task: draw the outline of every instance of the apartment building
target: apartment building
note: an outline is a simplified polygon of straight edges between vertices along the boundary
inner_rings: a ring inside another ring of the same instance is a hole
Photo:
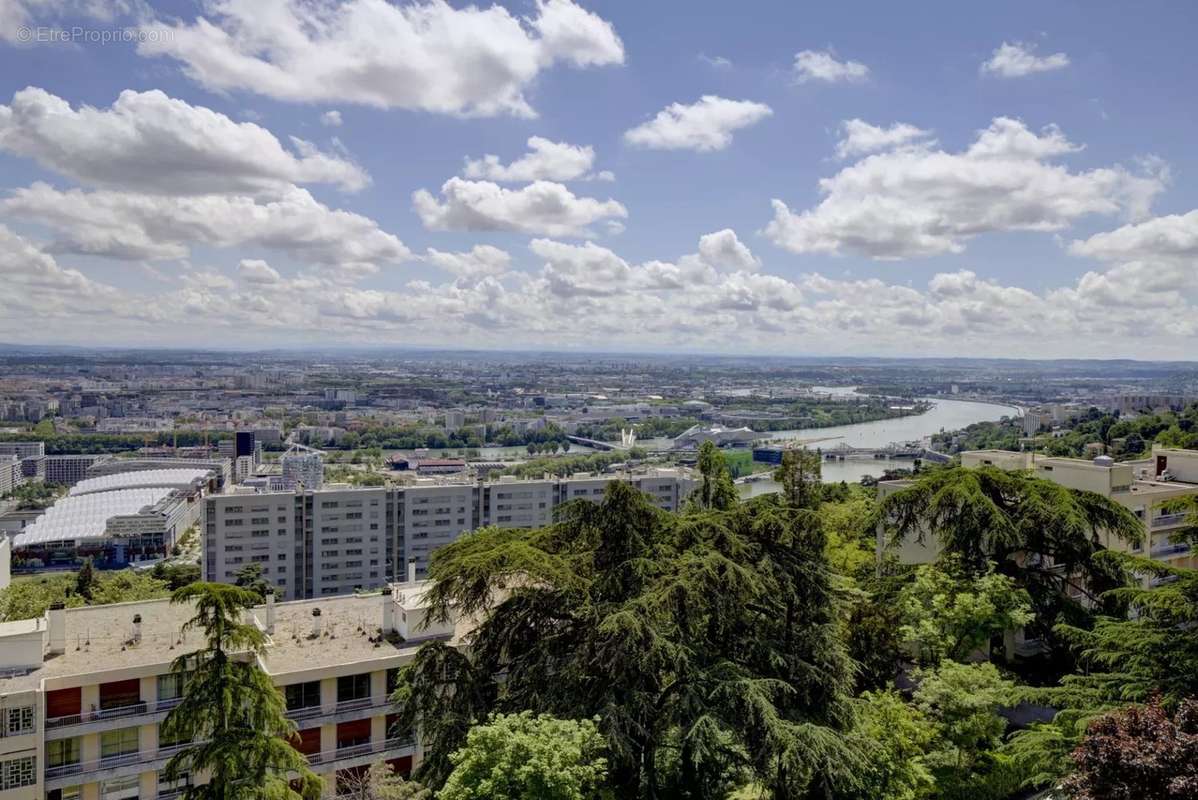
[[[90,454],[86,455],[48,455],[44,457],[44,478],[46,482],[69,485],[73,485],[88,477],[88,469],[99,460],[111,458],[103,455]]]
[[[1120,503],[1130,510],[1143,524],[1143,541],[1135,546],[1107,535],[1104,547],[1164,561],[1174,566],[1198,567],[1198,561],[1189,544],[1175,540],[1176,534],[1188,527],[1187,515],[1172,508],[1173,502],[1184,497],[1198,496],[1198,451],[1154,448],[1153,457],[1145,461],[1117,462],[1107,456],[1085,459],[1035,456],[1031,453],[996,450],[971,451],[961,454],[962,465],[971,468],[990,466],[1010,470],[1026,470],[1038,477],[1069,488],[1094,492]],[[935,559],[940,549],[930,536],[922,543],[911,540],[896,544],[890,551],[879,530],[878,557],[885,551],[894,553],[902,563],[926,563]],[[909,480],[879,482],[879,499],[910,484]]]
[[[651,497],[655,505],[671,512],[679,509],[694,486],[688,473],[675,470],[660,470],[632,476],[587,476],[529,481],[506,478],[492,483],[431,483],[401,487],[365,488],[330,486],[320,490],[250,494],[210,495],[206,500],[203,568],[206,581],[233,582],[240,568],[257,562],[282,597],[293,599],[324,597],[379,587],[402,572],[412,558],[419,576],[425,576],[431,551],[476,528],[491,525],[507,528],[540,527],[552,523],[554,510],[563,503],[575,499],[600,500],[611,480],[626,480]]]
[[[13,455],[20,459],[40,457],[45,455],[45,444],[41,441],[18,441],[16,442],[0,442],[0,455]]]
[[[192,776],[172,785],[160,775],[170,757],[190,744],[166,740],[160,727],[170,710],[180,702],[183,684],[169,669],[173,657],[203,645],[198,633],[181,631],[194,609],[159,600],[104,606],[50,609],[43,618],[0,623],[0,797],[8,800],[124,800],[131,798],[173,800]],[[338,782],[383,759],[405,774],[420,760],[421,748],[408,732],[398,730],[389,700],[399,668],[410,661],[422,643],[434,639],[457,644],[467,630],[461,623],[420,626],[425,616],[424,583],[413,582],[385,588],[384,593],[275,604],[272,598],[246,615],[267,634],[266,654],[258,662],[285,695],[287,712],[299,729],[292,743],[326,781],[326,797],[344,793]]]

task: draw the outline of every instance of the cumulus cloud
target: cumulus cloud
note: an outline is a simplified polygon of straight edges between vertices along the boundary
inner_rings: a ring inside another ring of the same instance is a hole
[[[0,335],[17,336],[37,324],[48,333],[94,331],[138,341],[189,343],[194,326],[182,331],[176,321],[184,313],[216,341],[298,341],[317,329],[324,342],[388,342],[504,346],[604,347],[776,352],[802,341],[818,341],[831,353],[912,354],[934,353],[1002,356],[1011,354],[1185,357],[1198,330],[1198,286],[1191,280],[1192,262],[1182,258],[1119,262],[1048,290],[1032,291],[962,267],[938,272],[921,285],[808,274],[792,278],[736,267],[750,265],[724,231],[701,238],[696,251],[669,261],[633,262],[598,244],[535,239],[529,249],[539,262],[533,272],[505,268],[507,254],[481,246],[462,252],[429,251],[428,260],[450,270],[449,281],[411,280],[397,287],[357,286],[326,272],[304,272],[275,280],[269,267],[246,258],[233,277],[216,267],[191,269],[162,282],[118,291],[58,262],[43,247],[0,229],[0,304]],[[70,318],[72,325],[44,324]]]
[[[207,5],[208,13],[189,24],[157,21],[142,28],[149,34],[137,49],[144,56],[165,56],[180,61],[187,76],[209,89],[247,91],[290,102],[334,102],[472,116],[536,116],[525,94],[541,73],[559,63],[581,68],[621,64],[624,58],[623,44],[610,23],[568,0],[537,0],[533,17],[517,18],[501,5],[454,7],[443,0],[397,3],[355,0],[333,5],[322,0],[223,0]]]
[[[816,207],[796,213],[780,200],[773,200],[774,218],[763,231],[776,244],[798,254],[854,252],[876,259],[898,259],[961,252],[968,240],[982,233],[1006,231],[1059,231],[1086,215],[1124,215],[1135,219],[1147,215],[1153,198],[1167,185],[1168,173],[1160,163],[1150,163],[1145,174],[1134,174],[1120,166],[1073,172],[1049,160],[1079,150],[1055,126],[1032,132],[1021,120],[997,117],[965,151],[954,153],[928,148],[902,149],[869,156],[820,181],[823,199]]]
[[[931,132],[906,123],[894,123],[888,128],[876,126],[855,118],[841,123],[842,137],[836,148],[837,157],[843,159],[895,148],[917,142],[926,145],[935,144],[934,140],[928,142]]]
[[[265,261],[258,259],[241,259],[238,268],[238,272],[242,279],[248,283],[262,285],[273,285],[281,282],[281,275]]]
[[[340,111],[336,110],[330,110],[321,114],[320,120],[322,125],[329,127],[340,127],[343,123],[342,117]]]
[[[615,200],[601,200],[576,196],[560,183],[545,181],[536,181],[519,189],[507,189],[488,181],[469,181],[454,177],[441,186],[441,201],[422,188],[413,194],[413,205],[424,226],[431,230],[476,231],[507,231],[546,236],[587,236],[590,224],[611,218],[627,218],[627,209]]]
[[[1009,43],[1004,41],[980,67],[981,73],[1006,78],[1023,77],[1034,74],[1063,68],[1071,64],[1068,56],[1062,52],[1044,56],[1036,55],[1034,45],[1019,42]]]
[[[793,68],[794,79],[798,84],[816,81],[829,83],[846,82],[854,83],[866,80],[869,75],[869,69],[865,64],[850,60],[838,61],[833,51],[804,50],[796,54]]]
[[[99,187],[162,194],[249,193],[276,192],[294,183],[330,183],[352,191],[364,187],[370,180],[360,167],[340,156],[323,153],[308,142],[293,137],[290,151],[268,130],[249,122],[238,123],[219,113],[169,97],[161,91],[124,91],[107,110],[83,105],[74,110],[67,101],[41,89],[32,87],[16,92],[10,105],[0,105],[0,150],[36,160],[41,165],[80,182]]]
[[[40,182],[29,187],[13,191],[8,199],[0,202],[0,211],[44,225],[60,233],[53,250],[135,260],[186,258],[192,245],[222,248],[253,246],[279,250],[300,260],[356,272],[373,272],[379,263],[404,261],[412,255],[398,238],[381,230],[372,219],[350,212],[328,209],[304,189],[293,187],[268,200],[238,195],[212,195],[169,197],[110,191],[59,190]]]
[[[509,271],[512,257],[505,251],[490,245],[475,245],[471,250],[463,252],[443,252],[429,247],[425,257],[431,263],[462,279],[469,280],[478,280],[488,277],[498,277]]]
[[[582,179],[593,180],[613,180],[614,176],[609,172],[590,173],[595,159],[594,149],[590,146],[573,145],[565,142],[556,142],[537,136],[528,138],[527,145],[530,152],[505,166],[498,155],[486,154],[480,159],[466,159],[463,176],[469,179],[478,179],[501,182],[529,182],[538,180],[565,181]]]
[[[1198,209],[1185,214],[1160,216],[1137,224],[1126,225],[1115,230],[1097,234],[1085,240],[1076,240],[1070,244],[1069,251],[1075,255],[1090,257],[1106,261],[1129,260],[1177,261],[1198,263]]]
[[[705,95],[698,102],[688,105],[673,102],[652,119],[625,132],[624,139],[629,144],[652,149],[686,149],[701,152],[721,150],[731,144],[733,132],[753,125],[771,115],[773,110],[767,105],[756,102],[731,100],[712,95]]]
[[[719,231],[702,236],[699,241],[698,253],[704,262],[717,268],[732,271],[755,271],[761,266],[761,262],[738,238],[732,229],[724,229]]]

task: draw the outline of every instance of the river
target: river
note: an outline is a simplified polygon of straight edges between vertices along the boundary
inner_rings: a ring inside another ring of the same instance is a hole
[[[897,442],[920,441],[940,431],[960,429],[977,422],[992,421],[1019,414],[1017,407],[996,404],[934,397],[922,399],[935,404],[924,414],[835,427],[769,432],[762,437],[773,439],[827,439],[810,446],[828,448],[841,444],[862,448],[881,447]],[[823,460],[822,473],[825,482],[855,482],[867,475],[878,476],[889,468],[911,468],[912,460],[900,459],[870,459]],[[743,484],[742,493],[748,496],[776,491],[778,486],[771,480]],[[816,391],[845,395],[854,393],[855,387],[815,387]]]

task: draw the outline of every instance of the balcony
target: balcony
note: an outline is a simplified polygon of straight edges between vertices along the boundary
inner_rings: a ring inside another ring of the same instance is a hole
[[[1169,527],[1186,523],[1190,514],[1184,513],[1178,513],[1162,514],[1152,518],[1151,525],[1153,529]]]
[[[151,752],[139,751],[115,755],[91,761],[68,764],[46,768],[44,774],[47,789],[54,789],[80,782],[80,776],[87,776],[86,782],[140,773],[144,771],[161,769],[173,755],[193,745],[190,743],[164,747]]]
[[[47,719],[45,725],[47,739],[59,739],[80,734],[74,728],[81,726],[90,726],[100,730],[114,729],[122,726],[124,720],[134,717],[148,717],[141,724],[162,720],[170,710],[180,704],[182,698],[163,699],[155,703],[140,702],[114,708],[97,710]]]
[[[310,721],[316,718],[327,717],[332,721],[346,722],[377,715],[391,710],[393,706],[392,702],[386,697],[379,699],[372,697],[368,697],[337,703],[335,707],[327,709],[319,705],[310,706],[286,711],[286,716],[293,721]]]
[[[1183,543],[1167,544],[1156,546],[1151,549],[1151,556],[1154,558],[1167,558],[1177,555],[1189,553],[1191,550],[1191,545]]]
[[[381,755],[414,748],[414,739],[410,736],[395,737],[379,742],[371,742],[339,748],[306,756],[310,765],[315,772],[326,772],[336,769],[343,769],[372,762]]]
[[[58,717],[47,718],[45,724],[47,730],[73,726],[113,719],[119,719],[134,716],[139,716],[147,713],[148,705],[145,701],[109,709],[96,710]]]

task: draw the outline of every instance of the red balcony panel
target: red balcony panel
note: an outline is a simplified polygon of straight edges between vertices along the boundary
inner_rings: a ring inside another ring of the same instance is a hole
[[[128,680],[111,682],[100,684],[99,690],[100,702],[100,709],[109,709],[132,705],[140,702],[140,679],[130,679]]]
[[[318,727],[298,731],[291,740],[291,744],[302,754],[307,755],[313,755],[321,753],[321,729]]]

